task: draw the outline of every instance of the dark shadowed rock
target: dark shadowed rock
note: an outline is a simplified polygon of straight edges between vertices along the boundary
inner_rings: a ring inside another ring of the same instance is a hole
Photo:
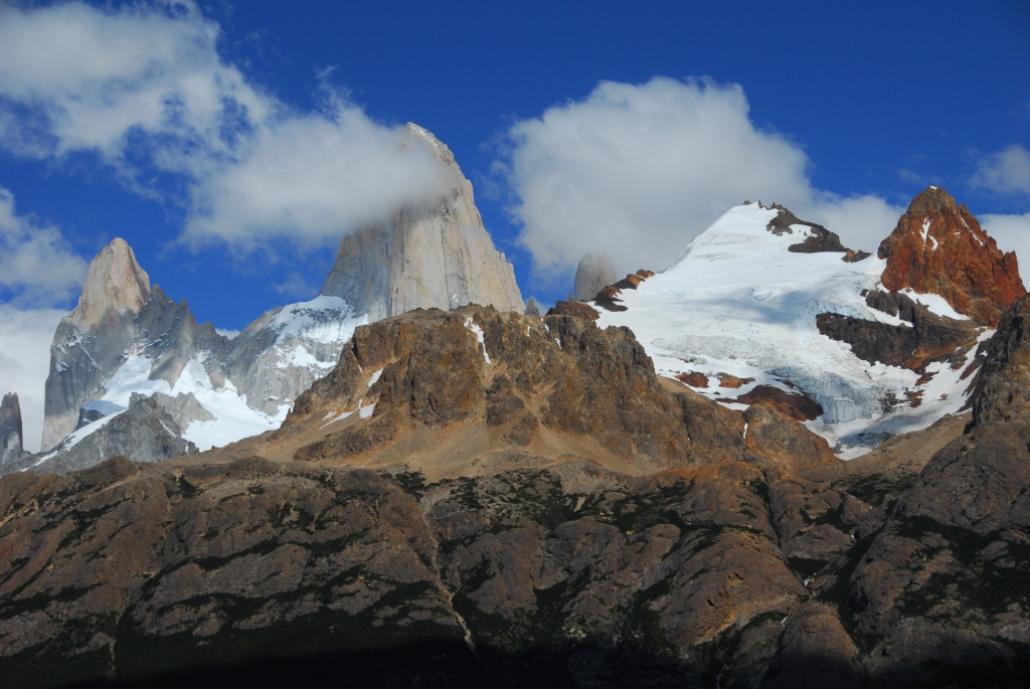
[[[1030,312],[1030,298],[1024,297],[1014,304],[1004,315],[995,334],[988,343],[985,363],[981,371],[978,389],[973,405],[974,423],[980,425],[1026,419],[1030,413],[1030,334],[1027,329]]]

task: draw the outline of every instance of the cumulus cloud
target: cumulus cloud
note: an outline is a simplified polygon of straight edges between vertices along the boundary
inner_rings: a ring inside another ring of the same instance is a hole
[[[21,309],[12,305],[0,303],[0,342],[4,343],[0,349],[0,394],[13,391],[18,393],[22,411],[24,439],[26,450],[37,451],[41,443],[44,412],[44,387],[49,368],[50,345],[57,325],[66,312],[55,309]]]
[[[87,263],[74,252],[57,227],[36,223],[34,219],[16,214],[14,198],[10,191],[0,187],[0,296],[6,295],[11,301],[24,305],[49,305],[66,300],[76,293],[85,275]]]
[[[194,190],[193,214],[187,226],[185,238],[189,241],[217,238],[235,243],[247,243],[284,235],[300,240],[321,240],[340,236],[341,230],[380,220],[384,212],[411,203],[421,203],[445,194],[458,181],[424,141],[403,127],[389,128],[373,122],[359,108],[339,103],[331,115],[295,116],[259,131],[238,163],[216,170]]]
[[[1007,195],[1030,195],[1030,150],[1018,144],[1013,144],[983,158],[978,162],[976,171],[970,181],[972,186]]]
[[[1030,284],[1030,212],[1022,214],[985,214],[979,218],[984,229],[997,240],[1000,248],[1004,251],[1015,251],[1020,265],[1020,272],[1026,283]]]
[[[549,108],[540,117],[517,122],[509,131],[510,150],[502,167],[517,199],[511,210],[522,226],[520,241],[532,252],[538,270],[566,271],[590,250],[605,249],[616,258],[620,272],[641,267],[664,267],[681,254],[689,241],[730,207],[747,199],[781,202],[808,219],[826,223],[856,248],[872,247],[893,229],[899,209],[874,196],[843,197],[815,189],[809,179],[809,160],[802,149],[783,135],[757,126],[749,116],[749,105],[741,86],[704,80],[653,79],[643,84],[601,82],[586,98]]]
[[[203,145],[206,154],[227,153],[232,131],[248,127],[268,116],[274,104],[247,84],[236,67],[222,63],[217,52],[218,27],[204,19],[191,3],[170,3],[147,7],[132,5],[117,11],[106,11],[77,2],[36,8],[0,7],[0,87],[7,113],[31,113],[44,123],[42,131],[35,129],[30,140],[7,140],[10,146],[55,155],[78,151],[94,151],[111,161],[123,159],[132,134],[149,139],[152,145]],[[144,143],[137,138],[132,145]]]
[[[114,10],[73,3],[30,8],[0,7],[0,145],[20,156],[58,158],[82,152],[98,155],[132,183],[140,173],[155,169],[178,176],[186,183],[191,204],[183,238],[193,244],[211,238],[245,245],[282,236],[301,241],[320,241],[446,190],[453,180],[449,169],[424,146],[412,146],[403,139],[403,129],[374,123],[358,106],[335,94],[325,112],[301,113],[256,87],[218,52],[219,26],[204,18],[192,2],[133,4]]]

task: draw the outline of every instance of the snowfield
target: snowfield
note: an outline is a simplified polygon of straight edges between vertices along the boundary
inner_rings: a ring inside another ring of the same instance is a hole
[[[925,428],[944,415],[958,411],[967,398],[962,374],[938,363],[930,368],[938,373],[923,387],[923,404],[919,407],[895,406],[891,400],[905,400],[905,392],[914,389],[919,376],[908,369],[866,362],[853,354],[849,345],[823,336],[816,327],[816,315],[827,312],[909,327],[909,323],[867,306],[862,291],[876,288],[886,263],[872,256],[855,263],[843,262],[841,252],[795,253],[787,249],[808,237],[812,229],[796,224],[779,236],[766,228],[778,211],[751,204],[734,207],[691,243],[677,264],[619,295],[627,311],[613,312],[596,305],[602,326],[629,326],[654,361],[658,373],[670,377],[695,370],[710,376],[710,386],[696,391],[715,400],[742,395],[761,383],[790,391],[789,380],[822,405],[825,414],[807,425],[829,441],[839,456],[849,458],[866,452],[888,435]],[[941,297],[908,293],[939,315],[962,318]],[[714,375],[722,373],[754,381],[736,390],[720,388]],[[967,366],[976,352],[969,352]],[[744,405],[725,403],[736,409]]]

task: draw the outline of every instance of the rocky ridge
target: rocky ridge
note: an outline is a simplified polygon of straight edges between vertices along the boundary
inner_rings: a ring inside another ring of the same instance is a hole
[[[424,311],[361,327],[333,372],[302,397],[280,431],[224,451],[149,466],[118,460],[65,476],[22,474],[0,480],[0,671],[12,687],[51,686],[94,678],[216,686],[246,678],[283,682],[302,668],[316,686],[338,684],[341,665],[355,681],[375,685],[511,687],[668,686],[744,688],[973,686],[988,676],[994,686],[1019,687],[1030,664],[1030,587],[1022,574],[1030,564],[1025,535],[1030,529],[1029,417],[1001,383],[1028,375],[1021,304],[992,341],[974,408],[986,410],[968,430],[949,427],[926,460],[895,462],[924,441],[918,436],[895,441],[889,454],[843,464],[828,456],[826,443],[763,403],[737,413],[656,376],[651,362],[626,329],[597,327],[595,319],[556,314],[540,319],[470,307],[456,312]]]

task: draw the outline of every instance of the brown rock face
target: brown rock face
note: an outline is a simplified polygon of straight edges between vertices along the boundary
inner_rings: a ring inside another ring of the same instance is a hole
[[[708,376],[701,372],[693,371],[677,374],[676,378],[685,384],[695,388],[709,388],[709,383]]]
[[[0,672],[5,688],[56,687],[84,681],[149,681],[154,673],[172,673],[163,687],[289,686],[299,677],[329,671],[333,679],[308,686],[339,686],[342,671],[353,686],[501,689],[608,687],[761,689],[1023,687],[1030,668],[1030,420],[1025,397],[997,384],[1011,377],[1022,388],[1028,363],[1022,318],[1030,299],[1008,313],[989,349],[976,424],[950,434],[929,460],[890,462],[873,471],[842,471],[822,441],[766,403],[733,413],[655,374],[628,332],[566,315],[534,319],[477,308],[411,313],[361,330],[335,371],[302,400],[282,432],[250,442],[254,452],[326,441],[302,462],[212,453],[150,466],[118,460],[66,476],[12,475],[0,479]],[[463,473],[434,479],[413,460],[378,471],[343,466],[361,454],[339,438],[365,439],[378,455],[415,456],[433,444],[460,456]],[[496,438],[509,454],[544,452],[544,437],[563,438],[572,460],[476,473],[475,462],[496,449],[453,442],[464,435]],[[375,404],[374,412],[335,421],[325,413]],[[592,453],[623,458],[618,473],[590,460]],[[923,436],[914,435],[894,447],[925,447]],[[397,446],[415,428],[422,445]],[[576,450],[572,439],[598,438]]]
[[[914,198],[894,230],[881,244],[878,251],[879,257],[888,261],[881,279],[884,286],[893,292],[909,287],[918,292],[936,294],[943,297],[958,311],[983,324],[996,325],[1004,311],[1026,292],[1018,270],[1017,258],[1013,252],[1002,253],[994,239],[987,235],[965,205],[958,205],[946,191],[937,187],[930,187]]]
[[[608,468],[631,473],[650,472],[664,468],[741,457],[743,421],[740,415],[685,390],[673,392],[656,377],[652,362],[627,328],[599,329],[591,319],[553,313],[541,319],[476,307],[451,311],[419,311],[359,328],[336,369],[301,396],[277,437],[302,443],[293,455],[298,459],[346,462],[380,461],[386,448],[395,453],[398,461],[410,465],[409,441],[430,447],[415,453],[431,465],[433,448],[448,445],[428,438],[451,437],[447,428],[483,424],[487,433],[469,435],[478,451],[501,453],[513,448],[542,457],[573,454],[585,459],[608,456]],[[455,463],[453,471],[466,472],[470,467]],[[592,456],[582,454],[588,446]]]
[[[732,400],[740,403],[752,405],[768,405],[775,409],[782,414],[794,420],[803,421],[815,419],[823,413],[822,407],[803,392],[787,392],[781,389],[768,385],[758,385],[750,391]]]

